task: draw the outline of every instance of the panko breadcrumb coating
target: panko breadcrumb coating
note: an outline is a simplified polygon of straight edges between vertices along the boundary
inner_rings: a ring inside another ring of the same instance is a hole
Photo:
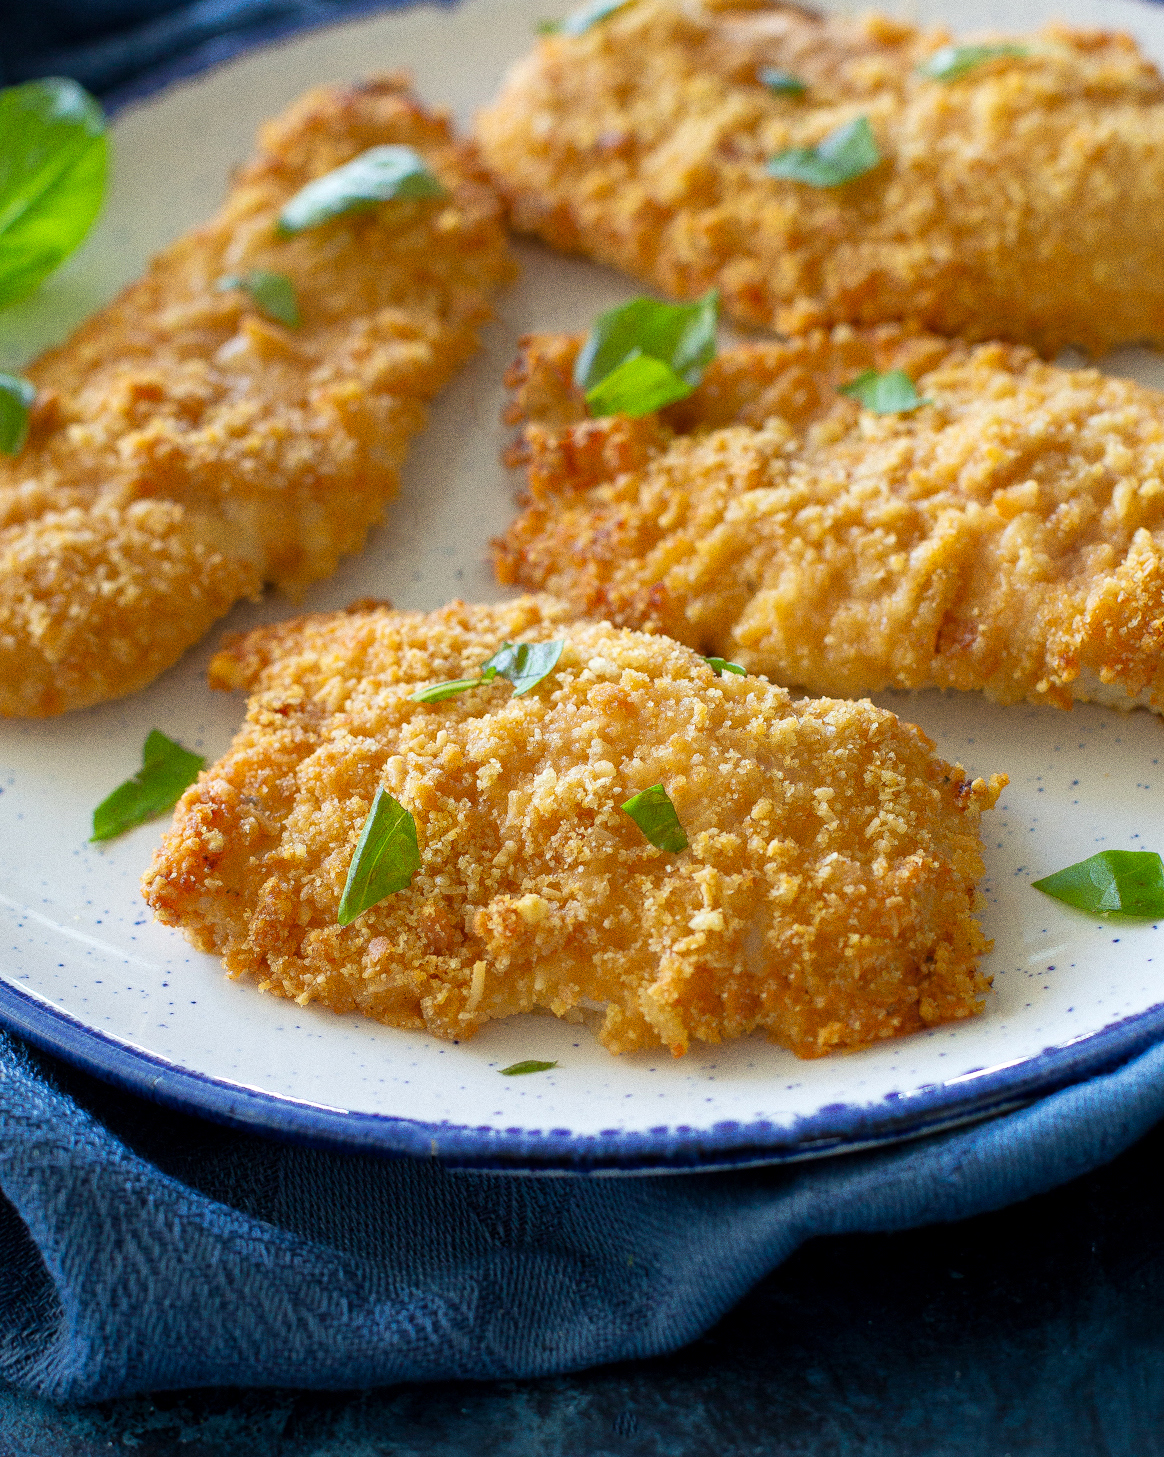
[[[1005,781],[975,781],[938,758],[923,732],[866,702],[799,702],[761,678],[716,674],[696,653],[662,637],[571,621],[561,603],[530,597],[496,607],[453,605],[428,615],[365,606],[258,630],[217,656],[211,682],[253,690],[246,722],[229,752],[186,793],[142,886],[157,916],[266,990],[449,1038],[468,1038],[487,1020],[542,1007],[573,1020],[596,1016],[601,1041],[613,1052],[663,1045],[680,1055],[693,1039],[715,1042],[760,1028],[802,1056],[816,1056],[978,1013],[988,984],[975,962],[988,947],[972,914],[983,865],[977,824]],[[414,815],[423,863],[410,885],[340,928],[336,912],[360,831],[380,786]],[[410,702],[418,687],[471,675],[504,641],[565,640],[555,672],[522,698],[500,679],[435,704]],[[691,846],[678,854],[653,848],[620,804],[658,781],[668,789]]]
[[[1048,355],[1071,343],[1098,353],[1124,340],[1164,340],[1164,80],[1126,35],[1052,27],[1027,37],[974,36],[1024,50],[1022,55],[997,55],[946,83],[918,73],[916,66],[950,43],[951,35],[874,15],[852,20],[759,0],[637,0],[578,36],[547,35],[515,69],[476,127],[483,155],[507,199],[516,228],[614,265],[676,297],[693,298],[716,285],[735,319],[792,334],[840,322],[912,321],[948,335],[1027,342]],[[810,148],[858,117],[867,118],[883,161],[873,171],[843,185],[821,188],[768,175],[765,163],[787,149]],[[789,72],[805,84],[803,95],[774,94],[759,79],[765,67]]]
[[[512,273],[497,202],[471,148],[453,140],[446,118],[422,111],[400,78],[348,88],[317,88],[261,130],[258,157],[238,174],[219,216],[161,253],[143,278],[27,372],[37,389],[28,443],[17,459],[0,458],[0,715],[41,716],[83,706],[138,689],[169,665],[237,600],[272,582],[292,592],[333,571],[341,554],[357,551],[396,489],[408,441],[424,424],[425,403],[472,350],[492,292]],[[306,183],[380,143],[415,147],[448,190],[446,199],[387,202],[284,239],[274,234],[280,207]],[[291,279],[303,321],[295,330],[263,317],[245,292],[217,288],[219,279],[253,270],[281,273]]]
[[[590,419],[570,377],[579,339],[535,335],[510,377],[517,389],[512,418],[529,420],[518,455],[528,460],[528,506],[497,548],[500,579],[557,593],[583,614],[659,631],[813,693],[852,697],[889,688],[978,688],[1001,703],[1099,700],[1119,706],[1164,705],[1164,395],[1128,381],[1048,365],[1023,348],[994,344],[973,347],[888,326],[862,332],[842,326],[783,344],[744,346],[720,354],[693,395],[659,415]],[[868,368],[905,370],[926,402],[910,413],[878,416],[836,391]]]

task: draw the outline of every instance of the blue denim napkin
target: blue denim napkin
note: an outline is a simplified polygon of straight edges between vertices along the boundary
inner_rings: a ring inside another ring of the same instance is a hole
[[[1124,1066],[994,1121],[878,1152],[790,1166],[723,1173],[613,1176],[453,1172],[434,1162],[353,1156],[280,1145],[163,1110],[61,1067],[0,1032],[0,1377],[42,1397],[92,1401],[136,1392],[218,1385],[345,1389],[427,1379],[528,1377],[672,1351],[707,1329],[760,1278],[811,1236],[862,1231],[889,1231],[983,1212],[1053,1187],[1117,1155],[1164,1114],[1164,1045]]]

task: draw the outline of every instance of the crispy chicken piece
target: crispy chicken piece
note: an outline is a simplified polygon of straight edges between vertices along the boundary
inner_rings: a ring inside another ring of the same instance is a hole
[[[983,865],[977,824],[1005,781],[982,782],[939,760],[922,731],[865,702],[798,702],[760,678],[715,673],[701,657],[666,638],[571,621],[564,605],[528,597],[492,608],[457,604],[428,615],[365,607],[258,630],[220,653],[211,666],[212,683],[253,689],[246,723],[227,755],[187,791],[142,886],[157,916],[266,990],[449,1038],[468,1038],[487,1020],[542,1007],[575,1021],[593,1013],[611,1052],[663,1045],[680,1055],[693,1039],[715,1042],[759,1028],[803,1057],[861,1045],[980,1012],[988,982],[975,965],[987,945],[972,914]],[[410,885],[340,928],[336,913],[358,837],[378,787],[384,787],[414,815],[423,860]],[[437,704],[409,701],[417,687],[471,675],[504,641],[565,640],[555,672],[522,698],[500,678]],[[668,789],[691,845],[677,854],[654,848],[620,804],[658,781]]]
[[[889,688],[978,688],[1000,702],[1098,700],[1121,706],[1164,706],[1164,395],[1134,383],[1048,365],[1023,348],[998,344],[972,346],[887,326],[860,332],[841,326],[786,343],[732,348],[713,361],[696,393],[657,416],[590,419],[570,377],[578,338],[534,335],[510,378],[517,390],[511,418],[529,420],[517,455],[528,463],[528,506],[496,549],[499,578],[566,597],[578,612],[657,631],[814,693],[852,697]],[[836,390],[868,368],[907,371],[926,403],[910,413],[877,416]]]
[[[996,55],[948,83],[918,74],[917,65],[950,42],[951,36],[874,15],[853,21],[762,0],[638,0],[577,36],[549,35],[512,71],[498,100],[478,118],[477,137],[519,229],[623,269],[674,296],[691,299],[716,285],[735,319],[792,333],[841,322],[914,321],[943,334],[1029,343],[1048,355],[1071,343],[1098,353],[1122,341],[1164,338],[1164,80],[1126,35],[1054,27],[1017,39],[1024,55]],[[785,149],[812,147],[859,116],[871,126],[883,162],[851,183],[823,188],[770,176],[764,164]],[[807,87],[802,96],[772,93],[759,80],[766,67],[790,72]]]
[[[398,77],[351,88],[316,89],[262,129],[258,157],[240,172],[218,217],[160,254],[143,278],[27,372],[38,389],[28,444],[15,460],[0,459],[0,714],[41,717],[139,689],[170,664],[237,600],[272,582],[293,593],[334,570],[340,555],[358,550],[396,488],[408,441],[424,424],[426,402],[473,349],[490,294],[512,271],[495,197],[470,146],[454,142],[446,118],[424,113]],[[415,147],[448,190],[446,199],[390,202],[283,239],[273,229],[280,207],[306,183],[380,143]],[[218,290],[218,279],[258,269],[285,274],[296,292],[303,326],[293,330],[262,316],[244,292]]]

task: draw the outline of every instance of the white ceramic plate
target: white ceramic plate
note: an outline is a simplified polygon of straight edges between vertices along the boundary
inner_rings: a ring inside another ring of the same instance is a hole
[[[1164,778],[1158,778],[1162,724],[1144,711],[1126,717],[1101,708],[1000,710],[973,696],[886,696],[882,702],[923,725],[946,756],[976,772],[1007,771],[1012,783],[985,825],[993,991],[984,1017],[854,1054],[805,1063],[757,1038],[688,1054],[611,1057],[582,1029],[541,1016],[494,1024],[460,1046],[287,1002],[224,978],[217,962],[150,920],[136,887],[162,826],[146,826],[100,849],[86,844],[92,806],[138,767],[144,735],[155,726],[212,757],[226,748],[242,714],[242,700],[208,692],[203,673],[218,632],[143,694],[57,721],[0,725],[0,1020],[99,1074],[176,1105],[305,1141],[437,1155],[456,1163],[534,1168],[690,1166],[795,1157],[904,1136],[992,1112],[1114,1064],[1164,1034],[1164,940],[1157,925],[1100,923],[1033,892],[1030,880],[1103,848],[1164,848]],[[248,154],[255,126],[311,84],[407,66],[426,100],[450,106],[463,124],[493,92],[507,63],[526,49],[546,0],[466,0],[459,9],[415,9],[326,30],[256,53],[131,109],[115,122],[116,180],[106,216],[87,246],[33,301],[0,316],[0,367],[17,367],[133,278],[150,254],[215,208],[230,168]],[[405,477],[404,490],[364,555],[310,593],[304,609],[334,608],[370,594],[426,610],[454,597],[496,599],[486,543],[511,520],[513,483],[498,464],[503,371],[529,328],[583,329],[594,313],[637,291],[614,273],[525,246],[522,281],[502,300],[481,354],[438,403]],[[1164,12],[1131,3],[979,4],[974,24],[1026,27],[1052,17],[1125,28],[1164,61]],[[224,627],[235,630],[288,614],[291,604],[274,597],[232,613]],[[1164,385],[1160,359],[1128,350],[1107,367]],[[962,5],[920,4],[909,13],[969,28]],[[498,1070],[526,1057],[558,1062],[555,1072],[509,1079]]]

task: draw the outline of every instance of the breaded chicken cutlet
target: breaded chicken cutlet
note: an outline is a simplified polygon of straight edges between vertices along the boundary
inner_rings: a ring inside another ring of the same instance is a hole
[[[423,111],[398,78],[353,87],[316,89],[261,130],[257,158],[237,174],[218,217],[161,253],[143,278],[27,371],[37,390],[28,442],[16,459],[0,458],[0,715],[42,717],[139,689],[170,664],[240,597],[256,594],[268,581],[292,592],[333,571],[341,554],[357,551],[394,492],[408,443],[425,422],[425,403],[472,351],[492,293],[513,272],[495,196],[470,146],[454,141],[446,118]],[[280,209],[307,183],[381,144],[411,147],[440,182],[445,196],[385,202],[282,238],[275,231]],[[302,322],[296,329],[264,316],[246,292],[220,283],[255,271],[282,274],[292,285]]]
[[[988,947],[972,914],[982,865],[977,822],[1005,781],[975,781],[938,758],[922,731],[865,702],[798,702],[762,679],[715,672],[698,654],[662,637],[571,621],[566,608],[548,599],[526,598],[494,607],[454,605],[428,615],[365,606],[258,630],[226,649],[211,664],[212,683],[252,689],[247,720],[228,753],[187,791],[142,886],[156,915],[269,991],[448,1038],[467,1038],[488,1020],[542,1007],[567,1018],[599,1017],[599,1039],[613,1052],[663,1045],[680,1055],[693,1039],[715,1042],[759,1028],[803,1057],[864,1044],[979,1012],[988,984],[975,962]],[[341,927],[336,913],[363,823],[381,786],[414,816],[422,862],[410,884]],[[469,676],[505,642],[565,642],[554,671],[523,697],[498,678],[440,702],[413,702],[416,689]],[[679,853],[654,847],[620,804],[658,782],[667,789],[690,844]]]
[[[528,466],[527,508],[496,547],[500,580],[555,592],[582,614],[658,631],[812,693],[852,697],[889,688],[977,688],[1001,703],[1088,700],[1164,708],[1164,395],[1128,381],[1051,366],[1017,345],[969,345],[887,326],[862,332],[842,326],[781,344],[742,346],[719,354],[692,395],[658,415],[591,419],[571,376],[579,338],[534,335],[514,372],[513,420],[528,420],[518,454]],[[906,371],[924,402],[907,413],[876,415],[837,389],[869,369]]]
[[[955,75],[942,81],[916,69],[946,49],[952,37],[874,15],[857,20],[820,16],[800,6],[751,0],[636,0],[582,32],[547,35],[511,73],[498,99],[477,119],[477,139],[519,229],[624,270],[677,298],[694,298],[715,285],[736,320],[793,334],[842,322],[913,321],[942,334],[1029,343],[1048,356],[1071,344],[1099,353],[1123,341],[1164,340],[1164,81],[1127,36],[1055,26],[1025,37],[986,37],[986,43],[1010,52],[948,59]],[[813,148],[863,117],[881,161],[849,182],[820,187],[768,173],[768,161],[791,150]]]

